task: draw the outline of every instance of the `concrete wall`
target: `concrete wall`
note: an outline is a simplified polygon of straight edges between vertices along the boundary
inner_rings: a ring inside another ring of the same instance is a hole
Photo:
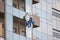
[[[0,37],[0,40],[4,40],[5,39]]]

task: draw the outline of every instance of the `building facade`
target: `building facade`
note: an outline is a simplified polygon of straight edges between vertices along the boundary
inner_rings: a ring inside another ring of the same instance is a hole
[[[60,0],[0,0],[0,40],[60,40],[60,24],[59,26],[60,22]],[[26,26],[26,21],[25,23],[26,19],[28,21],[31,16],[34,21],[34,25],[31,25],[31,27]],[[24,18],[25,16],[25,20]]]

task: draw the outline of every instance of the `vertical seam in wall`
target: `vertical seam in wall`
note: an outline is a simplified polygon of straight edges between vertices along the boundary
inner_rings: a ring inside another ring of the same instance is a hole
[[[6,0],[4,2],[4,11],[5,17],[4,15],[5,19],[4,17],[5,22],[4,23],[5,27],[4,34],[5,32],[4,39],[5,40],[6,40]]]
[[[48,4],[47,0],[46,1],[46,21],[47,23],[47,18],[48,20],[47,16],[48,18],[47,13],[48,15],[47,10],[47,5],[48,7],[47,2]],[[47,35],[48,33],[48,24],[46,23],[47,31]],[[48,34],[47,36],[47,40],[48,40]]]

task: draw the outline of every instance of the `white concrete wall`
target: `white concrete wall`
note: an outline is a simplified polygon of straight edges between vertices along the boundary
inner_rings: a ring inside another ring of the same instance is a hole
[[[49,37],[47,35],[49,35],[52,36],[52,28],[53,26],[52,26],[52,1],[51,0],[40,0],[39,2],[41,2],[33,5],[33,12],[36,13],[40,17],[40,27],[34,29],[39,31],[39,32],[43,32],[41,33],[41,36],[40,36],[42,40],[47,40],[47,39],[49,40]],[[38,34],[36,34],[36,37]],[[47,34],[47,35],[44,35],[44,34]],[[50,40],[52,40],[52,38]],[[35,33],[34,33],[35,34]],[[43,33],[44,33],[44,34]]]
[[[0,40],[4,40],[5,39],[0,37]]]

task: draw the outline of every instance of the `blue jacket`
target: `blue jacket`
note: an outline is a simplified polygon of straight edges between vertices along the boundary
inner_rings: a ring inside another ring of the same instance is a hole
[[[31,25],[34,25],[34,22],[31,18],[30,20],[26,22],[26,26],[31,27]]]

